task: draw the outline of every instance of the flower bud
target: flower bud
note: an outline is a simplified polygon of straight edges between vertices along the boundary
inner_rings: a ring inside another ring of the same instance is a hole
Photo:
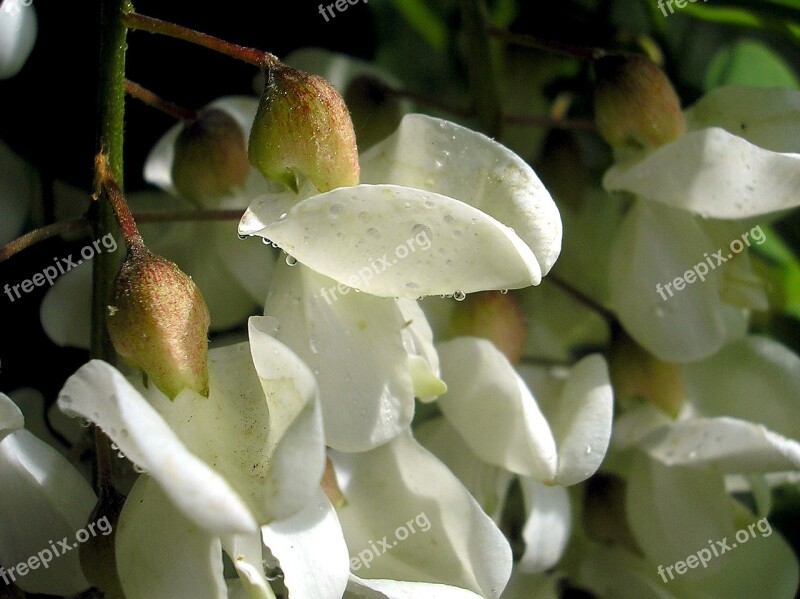
[[[471,336],[485,338],[491,341],[513,364],[521,358],[527,336],[527,329],[522,311],[516,299],[513,295],[495,291],[488,291],[471,294],[454,308],[451,316],[450,327],[452,336]]]
[[[249,169],[244,132],[237,122],[232,116],[220,109],[210,108],[200,112],[196,120],[187,123],[176,140],[174,148],[174,159],[172,167],[172,176],[175,187],[181,195],[196,203],[200,203],[204,199],[217,199],[228,195],[235,189],[244,185]]]
[[[641,347],[622,331],[612,344],[610,359],[611,376],[615,397],[622,406],[632,401],[641,400],[647,401],[672,417],[676,417],[684,404],[685,394],[680,368],[677,364],[661,361]]]
[[[116,351],[127,360],[150,376],[157,387],[172,400],[185,386],[205,396],[208,392],[208,376],[207,363],[209,311],[196,284],[172,262],[153,254],[142,245],[132,245],[116,279],[112,302],[109,307],[108,324],[109,332]]]
[[[268,70],[266,84],[250,134],[248,149],[250,161],[266,178],[282,182],[297,192],[299,175],[309,178],[321,193],[339,187],[357,185],[359,180],[358,155],[352,121],[344,101],[337,91],[322,77],[281,65]]]
[[[631,145],[642,147],[657,147],[682,135],[685,129],[685,122],[680,107],[680,101],[670,81],[658,66],[643,56],[635,55],[608,55],[597,59],[594,64],[596,79],[594,99],[596,124],[602,136],[611,146]]]

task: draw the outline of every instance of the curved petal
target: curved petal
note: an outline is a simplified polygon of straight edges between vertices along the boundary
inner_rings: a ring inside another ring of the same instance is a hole
[[[222,550],[219,538],[187,518],[161,490],[154,479],[144,476],[137,480],[123,507],[116,532],[116,558],[119,577],[126,599],[152,599],[156,597],[190,597],[198,599],[227,599],[227,589],[223,576]]]
[[[269,239],[307,266],[346,285],[378,296],[416,298],[420,296],[529,286],[541,282],[541,272],[534,253],[511,228],[466,203],[432,192],[394,185],[363,185],[343,187],[298,202],[286,212],[268,196],[255,200],[242,218],[239,228],[240,234],[254,234]]]
[[[22,69],[32,50],[36,41],[38,26],[35,10],[30,2],[10,1],[3,3],[0,7],[0,80],[9,78],[14,76]]]
[[[274,599],[275,596],[266,577],[262,558],[263,552],[261,536],[259,530],[247,535],[236,535],[232,537],[222,538],[222,547],[230,558],[238,574],[242,585],[246,591],[246,598],[251,599]]]
[[[687,397],[702,416],[727,416],[763,425],[782,436],[800,441],[800,407],[797,400],[800,395],[800,358],[785,346],[770,338],[752,335],[726,344],[721,351],[706,360],[685,366],[682,371]]]
[[[520,481],[525,499],[527,517],[522,532],[522,537],[525,543],[525,551],[517,566],[521,571],[537,573],[550,569],[560,560],[568,541],[571,527],[571,507],[569,497],[565,488],[560,486],[548,486],[528,478],[521,477]]]
[[[284,583],[291,596],[309,599],[341,599],[347,584],[349,574],[348,551],[336,513],[325,495],[320,491],[314,501],[302,511],[289,518],[262,527],[262,535],[264,543],[278,560],[284,575]]]
[[[256,524],[247,506],[226,481],[206,463],[189,451],[160,415],[116,369],[99,360],[92,360],[67,380],[58,398],[59,407],[67,414],[87,418],[100,426],[130,460],[147,471],[182,512],[199,526],[220,533],[243,533],[253,530]]]
[[[706,257],[714,252],[713,244],[689,215],[679,211],[636,201],[617,232],[611,256],[611,299],[614,309],[625,328],[638,343],[663,361],[684,362],[700,359],[718,350],[725,340],[726,333],[719,296],[719,271],[707,267]],[[706,266],[705,281],[696,278],[682,289],[673,288],[673,279],[684,277],[684,273],[701,264]]]
[[[81,265],[58,278],[52,288],[47,291],[40,306],[40,321],[47,336],[58,345],[88,349],[90,345],[92,268],[87,265]],[[69,314],[69,318],[64,317],[65,313]]]
[[[20,408],[6,395],[0,392],[0,442],[9,434],[24,427],[24,418]]]
[[[358,454],[332,453],[331,457],[347,504],[338,511],[351,557],[351,568],[364,577],[439,583],[462,587],[491,599],[498,599],[511,572],[511,553],[507,540],[468,492],[448,469],[414,440],[409,431],[376,449]]]
[[[404,116],[398,131],[361,156],[361,182],[366,183],[386,183],[426,190],[461,200],[513,228],[535,255],[542,275],[546,274],[555,262],[561,250],[562,225],[558,209],[547,191],[531,167],[509,149],[482,134],[450,122],[420,114]]]
[[[0,440],[0,477],[4,489],[0,496],[0,520],[3,530],[0,540],[0,562],[7,570],[35,556],[39,557],[40,564],[23,576],[18,576],[15,584],[27,592],[60,595],[72,595],[90,586],[81,569],[76,543],[71,545],[70,552],[55,556],[50,550],[51,540],[66,538],[74,541],[77,532],[85,526],[96,501],[96,496],[88,484],[63,456],[25,430],[17,430]],[[50,554],[49,567],[42,568],[45,558],[43,548]],[[5,404],[4,396],[0,395],[0,401]]]
[[[732,134],[740,137],[755,145],[774,152],[800,153],[800,92],[792,89],[751,87],[743,86],[722,86],[711,91],[684,112],[687,130],[695,130],[711,127],[720,127]]]
[[[421,582],[409,582],[392,580],[364,579],[351,575],[344,599],[481,599],[482,596],[468,590],[459,587]]]
[[[231,223],[226,223],[226,228],[218,227],[214,228],[211,234],[220,259],[225,267],[249,296],[250,300],[262,308],[268,294],[272,272],[274,268],[275,259],[274,252],[269,250],[257,239],[239,239],[236,230],[236,226]]]
[[[272,288],[265,307],[265,314],[276,319],[278,327],[275,336],[300,356],[316,375],[322,405],[327,445],[342,451],[363,451],[374,447],[394,437],[410,425],[414,411],[413,389],[408,367],[408,355],[402,343],[401,330],[404,324],[397,302],[349,290],[299,264],[291,267],[281,260],[275,270]],[[347,295],[336,295],[344,290]]]
[[[597,470],[604,459],[610,440],[613,416],[613,394],[607,364],[601,354],[593,354],[582,359],[572,367],[557,402],[550,400],[544,394],[538,402],[550,425],[558,449],[558,467],[553,483],[566,486],[583,481]]]
[[[397,305],[405,322],[401,332],[404,346],[408,354],[408,364],[414,387],[414,395],[424,402],[431,401],[446,391],[447,387],[440,377],[440,361],[433,342],[433,332],[423,311],[416,301],[405,299],[398,299]]]
[[[604,174],[603,185],[607,190],[624,191],[708,218],[741,219],[795,207],[800,205],[796,190],[800,182],[800,154],[779,153],[764,149],[718,127],[713,127],[687,133],[676,140],[657,149],[639,161],[614,165]]]
[[[416,438],[424,447],[442,461],[470,492],[486,513],[498,523],[502,514],[507,494],[514,475],[503,468],[488,463],[478,458],[455,429],[445,418],[439,417],[424,422],[415,429]]]
[[[448,385],[448,392],[439,398],[438,404],[445,416],[475,453],[485,461],[522,475],[548,481],[555,477],[558,464],[556,445],[549,426],[535,399],[505,356],[488,340],[469,337],[460,337],[438,345],[444,379]]]
[[[39,193],[38,178],[32,168],[6,144],[0,140],[0,214],[4,215],[0,222],[0,248],[18,236],[26,221],[32,201],[36,199]],[[2,25],[0,23],[0,49],[3,44]],[[0,9],[0,22],[2,22],[3,14],[7,2]],[[28,7],[24,10],[33,13],[33,7]]]
[[[773,472],[800,470],[800,443],[787,439],[768,430],[763,426],[731,418],[699,418],[673,423],[656,431],[645,439],[642,446],[650,456],[668,466],[710,467],[716,472],[728,474]]]

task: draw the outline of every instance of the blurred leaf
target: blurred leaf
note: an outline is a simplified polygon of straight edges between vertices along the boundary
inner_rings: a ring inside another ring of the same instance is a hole
[[[704,87],[706,92],[723,85],[744,85],[762,87],[779,87],[796,88],[800,87],[800,82],[791,68],[782,57],[760,42],[753,40],[743,39],[718,51],[710,63],[705,79]]]
[[[754,261],[754,266],[759,274],[766,282],[771,305],[785,313],[800,319],[800,262],[797,257],[781,238],[769,226],[764,226],[765,241],[754,247],[755,254],[763,259]]]
[[[401,15],[405,18],[408,23],[433,49],[440,50],[444,48],[447,38],[448,29],[438,14],[430,9],[424,0],[392,0],[392,4]]]
[[[506,28],[512,23],[519,13],[519,8],[517,0],[497,0],[494,4],[489,7],[489,18],[494,25],[501,28]]]
[[[718,2],[713,5],[689,3],[681,12],[688,14],[698,19],[713,22],[765,30],[788,37],[800,44],[800,11],[789,5],[781,3],[763,2],[753,7],[753,2],[742,0],[729,0],[723,4]]]

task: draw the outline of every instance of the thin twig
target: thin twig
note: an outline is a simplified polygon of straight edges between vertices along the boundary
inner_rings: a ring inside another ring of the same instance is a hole
[[[4,261],[25,249],[50,238],[60,235],[89,228],[90,223],[86,218],[82,217],[74,220],[53,223],[31,231],[10,242],[0,250],[0,262]]]
[[[190,121],[196,120],[198,115],[197,111],[183,107],[175,103],[162,98],[139,84],[128,79],[125,79],[125,92],[126,94],[139,100],[145,104],[179,120]]]
[[[516,34],[489,24],[487,27],[487,31],[491,36],[510,44],[541,50],[567,57],[576,58],[586,61],[592,61],[605,55],[607,51],[600,48],[575,46],[552,40],[545,39],[526,34]]]

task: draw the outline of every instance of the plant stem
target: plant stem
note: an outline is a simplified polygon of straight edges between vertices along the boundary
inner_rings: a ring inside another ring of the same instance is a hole
[[[482,0],[460,0],[463,30],[466,36],[466,54],[469,84],[475,111],[479,125],[487,134],[498,138],[501,131],[501,109],[487,33],[487,20],[485,14],[485,8]]]
[[[31,231],[10,242],[0,250],[0,262],[1,262],[13,256],[19,252],[40,242],[58,235],[81,230],[87,228],[90,224],[84,217],[72,220],[54,223]]]
[[[145,104],[179,120],[189,121],[193,121],[197,119],[198,111],[183,107],[170,101],[164,99],[139,84],[128,79],[125,79],[125,90],[126,94],[139,100]]]
[[[609,309],[599,303],[572,285],[551,272],[547,276],[546,280],[554,284],[562,289],[588,308],[604,318],[607,322],[612,323],[616,321],[616,315]]]
[[[109,168],[109,164],[105,155],[101,151],[95,157],[96,188],[95,196],[99,198],[101,189],[113,210],[126,242],[127,248],[142,247],[144,244],[134,218],[131,213],[123,194],[112,173]]]
[[[486,32],[491,36],[508,43],[520,46],[542,50],[564,56],[587,61],[591,61],[601,57],[607,53],[604,49],[598,48],[575,46],[552,40],[548,40],[525,34],[516,34],[492,25],[487,25]]]
[[[129,29],[146,31],[186,41],[212,50],[238,60],[263,68],[277,66],[281,64],[277,57],[268,52],[235,44],[219,38],[176,24],[130,11],[124,16],[124,23]]]

